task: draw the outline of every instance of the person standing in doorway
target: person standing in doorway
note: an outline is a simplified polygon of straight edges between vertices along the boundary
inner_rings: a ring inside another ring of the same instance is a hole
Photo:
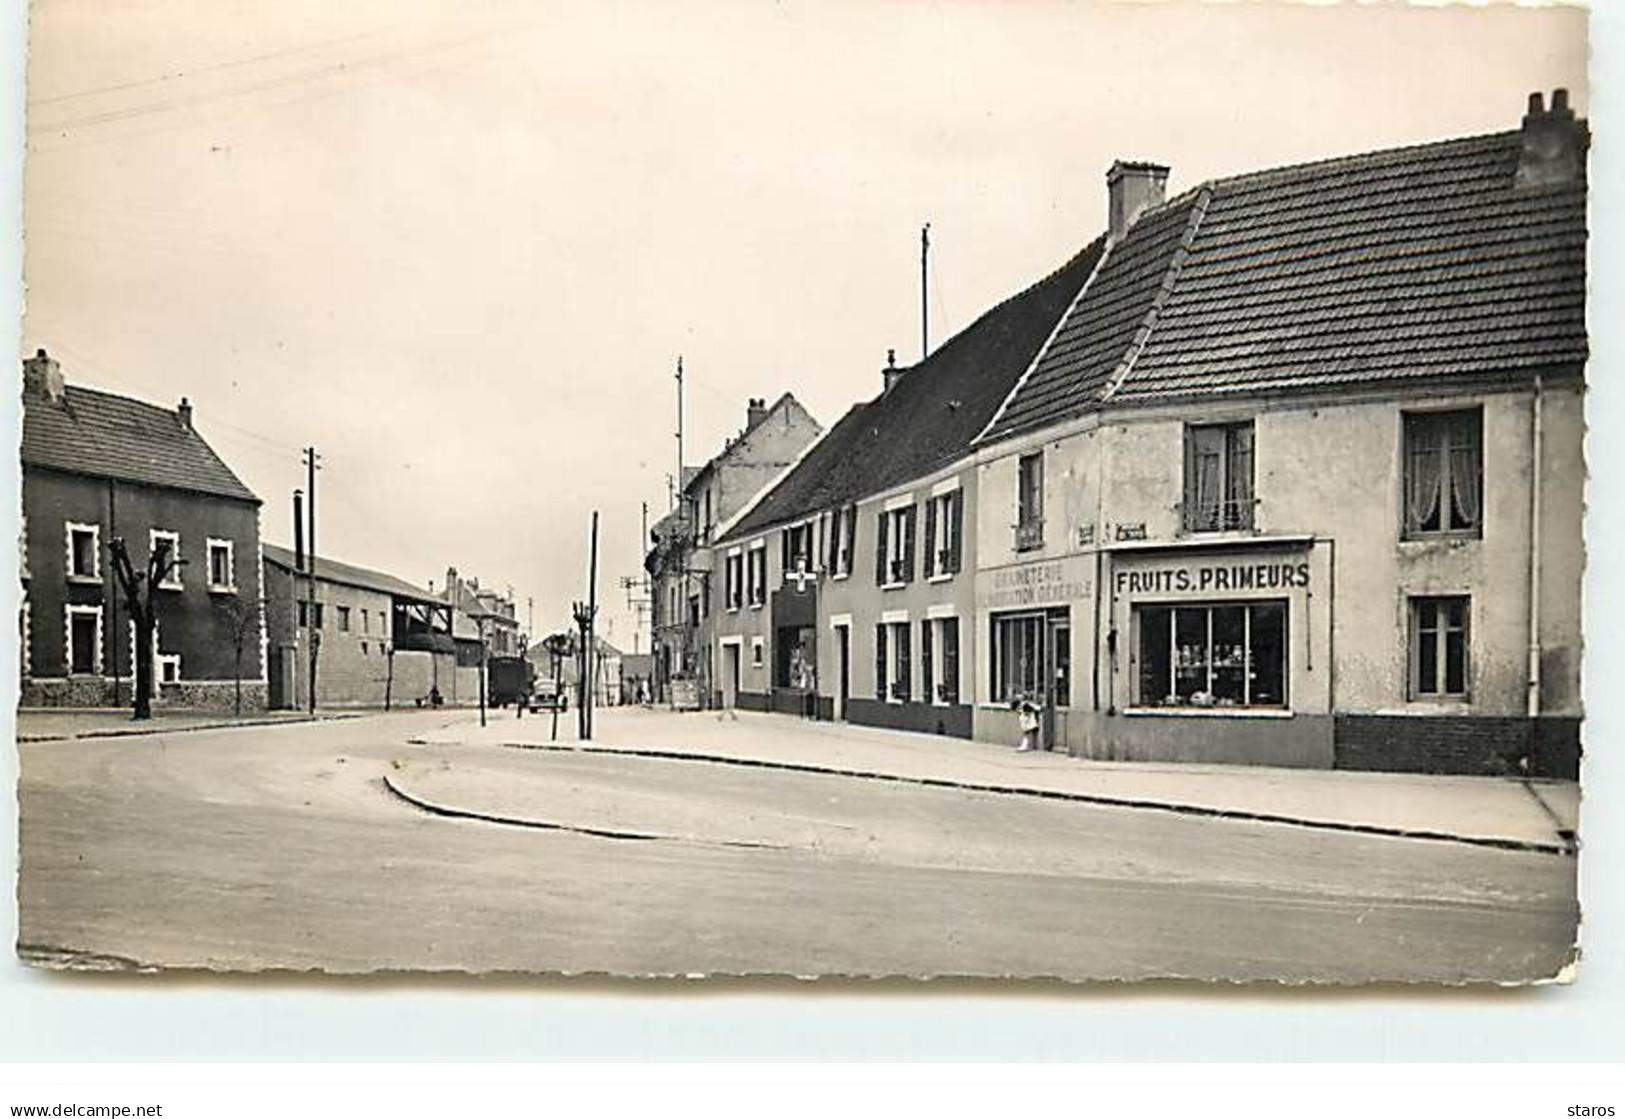
[[[1039,709],[1027,696],[1019,696],[1013,705],[1017,709],[1021,736],[1021,742],[1016,752],[1031,752],[1037,750],[1040,726]]]

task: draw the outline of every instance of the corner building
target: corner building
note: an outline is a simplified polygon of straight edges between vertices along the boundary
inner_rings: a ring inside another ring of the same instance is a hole
[[[1579,756],[1587,130],[1558,91],[1549,106],[1536,94],[1520,129],[1215,180],[1165,201],[1165,167],[1118,163],[1108,177],[1108,247],[1076,302],[976,445],[974,735],[1014,743],[1013,694],[1041,697],[1049,746],[1089,758],[1575,776]]]

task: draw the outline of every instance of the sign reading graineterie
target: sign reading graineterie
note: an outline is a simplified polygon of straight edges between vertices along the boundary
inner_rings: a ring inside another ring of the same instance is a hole
[[[1310,564],[1302,561],[1279,561],[1245,562],[1226,561],[1191,564],[1181,564],[1144,569],[1117,570],[1113,577],[1113,595],[1199,594],[1221,592],[1275,591],[1308,588],[1310,581]]]
[[[978,608],[998,610],[1040,605],[1063,604],[1091,594],[1088,567],[1077,557],[1059,560],[1031,563],[984,572],[978,577]]]

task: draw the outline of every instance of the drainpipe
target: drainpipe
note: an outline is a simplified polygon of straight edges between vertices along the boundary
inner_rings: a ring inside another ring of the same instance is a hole
[[[1541,573],[1542,459],[1543,437],[1542,410],[1543,400],[1541,376],[1536,374],[1531,415],[1531,444],[1532,448],[1530,516],[1529,591],[1528,680],[1527,713],[1532,720],[1540,714],[1541,667],[1540,662],[1540,589]]]

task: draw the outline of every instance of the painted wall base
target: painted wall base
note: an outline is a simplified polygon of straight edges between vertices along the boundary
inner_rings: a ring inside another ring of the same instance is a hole
[[[1335,766],[1342,769],[1496,776],[1520,775],[1578,780],[1580,752],[1580,718],[1566,717],[1406,716],[1348,714],[1335,717]]]
[[[847,720],[854,724],[934,734],[968,739],[972,737],[973,723],[971,708],[966,705],[945,706],[914,702],[896,703],[853,697],[848,700]]]

